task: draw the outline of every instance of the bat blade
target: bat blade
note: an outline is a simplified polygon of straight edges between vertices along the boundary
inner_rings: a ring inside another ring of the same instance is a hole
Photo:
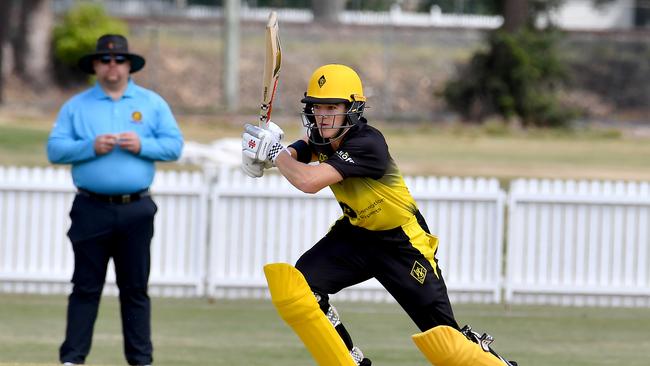
[[[281,51],[278,27],[278,21],[276,12],[272,11],[269,15],[268,21],[266,27],[266,39],[265,62],[263,78],[263,89],[259,126],[266,129],[270,120],[272,110],[272,106],[277,87],[281,63]]]

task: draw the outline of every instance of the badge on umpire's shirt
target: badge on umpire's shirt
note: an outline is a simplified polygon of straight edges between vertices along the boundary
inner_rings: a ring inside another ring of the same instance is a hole
[[[138,111],[134,111],[132,114],[132,122],[137,123],[141,123],[142,121],[142,113]]]

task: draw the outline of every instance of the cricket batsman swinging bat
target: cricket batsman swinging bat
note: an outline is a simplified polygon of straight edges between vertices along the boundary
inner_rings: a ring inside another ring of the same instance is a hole
[[[272,110],[272,105],[277,86],[281,64],[281,51],[279,39],[277,14],[273,10],[269,16],[266,28],[266,41],[265,64],[263,78],[263,92],[261,105],[259,126],[267,130],[270,119]]]
[[[345,344],[329,320],[320,308],[316,299],[304,277],[298,270],[288,264],[278,263],[265,265],[264,269],[272,299],[277,311],[285,321],[297,334],[314,358],[318,365],[325,366],[335,365],[340,366],[357,366]],[[271,11],[266,28],[266,47],[265,64],[263,80],[263,91],[259,127],[268,129],[272,110],[272,105],[277,86],[281,62],[281,52],[279,40],[277,16],[276,12]]]

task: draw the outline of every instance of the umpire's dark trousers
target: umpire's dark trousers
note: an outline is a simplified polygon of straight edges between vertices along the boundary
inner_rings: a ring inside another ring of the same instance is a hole
[[[121,308],[121,316],[126,360],[131,365],[152,364],[151,321],[150,301],[147,291],[150,268],[150,245],[153,234],[154,216],[158,208],[148,194],[130,203],[111,203],[79,193],[75,197],[70,214],[71,226],[68,235],[72,243],[74,253],[75,265],[72,279],[73,289],[69,299],[67,314],[67,323],[65,340],[60,348],[60,361],[83,364],[90,350],[94,325],[105,280],[109,259],[113,258]]]

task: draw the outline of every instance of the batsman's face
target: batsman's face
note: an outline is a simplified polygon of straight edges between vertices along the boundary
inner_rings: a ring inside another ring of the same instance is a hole
[[[111,87],[118,87],[127,83],[130,72],[130,61],[122,55],[105,55],[100,58],[94,60],[93,63],[94,68],[97,79],[101,84]]]
[[[346,105],[342,102],[337,104],[314,104],[313,111],[317,126],[322,137],[329,138],[336,136],[341,126],[344,124],[346,116]]]

